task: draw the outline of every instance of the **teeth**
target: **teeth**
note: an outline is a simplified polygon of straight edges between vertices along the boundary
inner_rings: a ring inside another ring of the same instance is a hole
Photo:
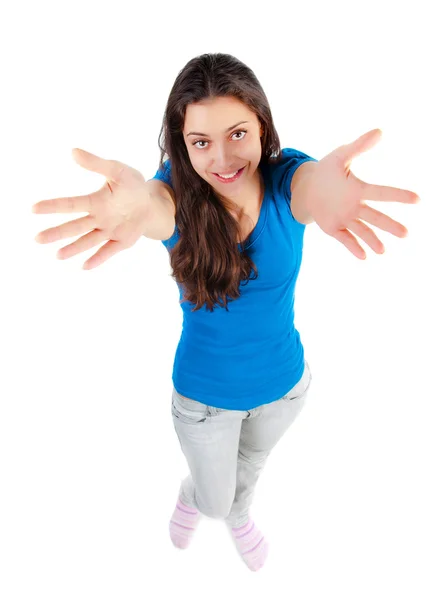
[[[235,172],[229,175],[224,175],[218,174],[218,176],[219,176],[226,179],[234,177],[238,172],[238,171]]]

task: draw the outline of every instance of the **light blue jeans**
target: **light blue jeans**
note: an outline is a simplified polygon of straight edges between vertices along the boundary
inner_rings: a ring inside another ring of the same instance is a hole
[[[257,480],[272,449],[297,417],[303,407],[312,378],[309,366],[305,360],[305,369],[299,382],[285,395],[280,399],[247,411],[230,410],[213,407],[183,396],[173,388],[171,410],[177,436],[191,472],[181,483],[179,497],[187,505],[197,508],[202,514],[214,518],[223,519],[232,527],[239,527],[247,522]]]

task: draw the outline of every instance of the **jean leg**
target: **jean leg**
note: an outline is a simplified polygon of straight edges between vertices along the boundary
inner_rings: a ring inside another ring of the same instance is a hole
[[[308,363],[305,361],[305,370],[300,380],[285,396],[278,400],[261,406],[259,411],[253,412],[252,416],[243,420],[241,429],[238,456],[236,491],[234,501],[226,521],[231,527],[240,527],[247,522],[256,484],[271,451],[289,428],[303,408],[312,378]]]
[[[233,503],[235,493],[238,450],[243,411],[232,411],[214,408],[180,395],[174,389],[172,400],[172,413],[175,429],[184,455],[191,473],[181,482],[180,498],[187,505],[197,508],[201,513],[213,518],[226,518]]]

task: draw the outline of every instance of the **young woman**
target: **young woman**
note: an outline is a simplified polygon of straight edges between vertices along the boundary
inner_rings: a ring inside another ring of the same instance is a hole
[[[256,483],[268,455],[303,408],[312,377],[299,334],[294,325],[294,290],[301,263],[305,226],[313,221],[360,259],[366,256],[353,234],[363,239],[376,253],[385,251],[381,242],[364,221],[402,238],[407,233],[405,227],[364,203],[364,199],[417,203],[418,195],[409,191],[363,183],[348,169],[354,157],[375,145],[382,134],[378,128],[337,149],[319,161],[291,147],[282,150],[266,96],[254,73],[234,56],[217,53],[195,57],[179,72],[167,102],[160,139],[161,157],[155,177],[146,183],[141,173],[124,164],[75,149],[74,158],[83,167],[106,176],[102,189],[87,196],[40,201],[32,207],[35,213],[88,212],[85,216],[40,233],[35,240],[44,243],[79,235],[79,239],[59,250],[58,257],[65,259],[106,242],[83,266],[93,269],[118,252],[133,245],[141,235],[161,241],[167,248],[183,311],[183,327],[173,366],[172,418],[190,473],[182,483],[170,524],[170,537],[177,548],[187,547],[201,515],[225,519],[241,557],[252,571],[263,566],[269,546],[249,513]]]

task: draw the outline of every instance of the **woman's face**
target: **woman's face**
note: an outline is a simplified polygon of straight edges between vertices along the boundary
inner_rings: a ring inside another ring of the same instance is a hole
[[[252,180],[260,161],[262,152],[261,145],[262,130],[257,115],[238,99],[231,97],[219,97],[198,102],[187,106],[183,130],[184,139],[191,163],[196,172],[218,192],[227,197],[234,198],[238,196],[248,180]],[[241,169],[234,177],[225,180],[218,175],[232,175]]]

